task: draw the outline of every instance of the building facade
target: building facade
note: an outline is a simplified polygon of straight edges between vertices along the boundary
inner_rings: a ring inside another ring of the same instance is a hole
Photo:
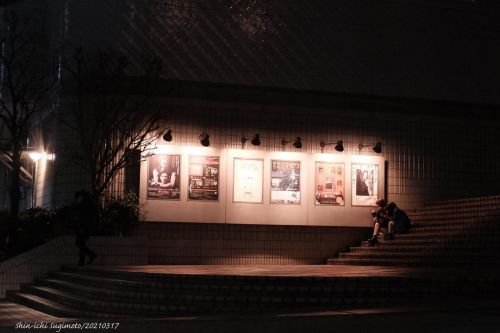
[[[324,1],[229,1],[70,1],[40,1],[47,18],[47,32],[56,55],[61,41],[124,52],[137,67],[145,54],[159,57],[165,65],[161,80],[156,84],[151,102],[165,112],[161,127],[171,130],[172,141],[158,140],[154,152],[134,168],[123,170],[112,186],[117,193],[131,190],[139,192],[145,220],[142,230],[152,241],[158,263],[278,263],[317,262],[363,236],[372,223],[368,213],[379,196],[410,210],[441,199],[497,194],[500,181],[500,118],[497,113],[499,96],[492,88],[500,73],[500,66],[489,60],[489,66],[467,67],[465,61],[481,61],[471,49],[491,47],[490,55],[499,53],[498,45],[490,45],[500,14],[497,8],[445,3],[435,6],[404,1],[375,3],[362,0],[341,4]],[[81,172],[64,154],[74,134],[48,115],[45,126],[55,159],[42,158],[36,163],[34,204],[52,208],[72,200],[74,191],[87,186]],[[483,31],[457,31],[457,17],[471,24],[487,21]],[[163,158],[169,166],[163,185],[153,171]],[[64,114],[67,105],[62,94],[53,113]],[[200,142],[204,134],[209,134],[209,146]],[[250,143],[258,133],[261,145]],[[369,190],[361,189],[366,178]],[[343,150],[334,148],[342,140]],[[298,136],[302,147],[293,144]],[[453,63],[445,56],[455,54]]]

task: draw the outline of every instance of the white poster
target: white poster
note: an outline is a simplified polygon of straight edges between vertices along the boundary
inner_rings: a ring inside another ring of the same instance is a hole
[[[300,161],[289,161],[271,160],[271,204],[293,204],[297,205],[300,204]]]
[[[378,193],[378,177],[379,173],[377,164],[352,164],[352,206],[376,206],[375,202],[377,201]]]
[[[233,181],[233,202],[258,203],[263,203],[263,160],[259,159],[252,159],[234,158]]]

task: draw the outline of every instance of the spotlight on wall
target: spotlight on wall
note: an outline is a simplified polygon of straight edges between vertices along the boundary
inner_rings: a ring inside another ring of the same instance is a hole
[[[251,141],[252,145],[259,146],[261,143],[259,134],[255,134]],[[250,139],[244,136],[241,138],[241,142],[244,147],[245,143]]]
[[[172,141],[172,133],[171,129],[168,129],[165,134],[164,134],[162,138],[163,138],[163,140],[168,142]]]
[[[338,142],[326,142],[322,140],[320,142],[320,147],[323,149],[325,146],[335,144],[335,150],[339,152],[342,152],[344,149],[343,145],[343,141],[341,140],[336,141]]]
[[[256,146],[259,146],[261,143],[259,134],[255,134],[251,141],[252,144]]]
[[[208,133],[204,132],[205,133],[200,134],[199,139],[200,139],[200,143],[205,147],[208,147],[210,144],[209,137]]]
[[[382,151],[382,144],[381,142],[377,142],[372,148],[375,153],[381,153]],[[370,144],[364,144],[360,143],[358,146],[358,150],[361,151],[364,147],[368,147],[372,145]]]
[[[300,137],[296,137],[294,141],[293,139],[293,146],[298,149],[302,148],[302,144],[301,139]],[[292,142],[292,140],[291,140],[282,139],[280,144],[284,146],[290,142]]]

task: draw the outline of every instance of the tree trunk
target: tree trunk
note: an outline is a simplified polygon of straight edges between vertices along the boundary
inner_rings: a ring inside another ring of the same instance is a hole
[[[20,179],[21,163],[20,159],[21,151],[15,144],[13,148],[12,161],[12,175],[10,183],[10,211],[11,215],[15,218],[17,217],[19,212],[20,192]]]

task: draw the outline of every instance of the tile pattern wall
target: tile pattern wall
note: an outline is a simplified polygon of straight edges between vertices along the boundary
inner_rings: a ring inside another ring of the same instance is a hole
[[[151,222],[142,224],[136,234],[147,238],[149,243],[149,264],[278,264],[324,264],[327,258],[355,244],[356,240],[367,238],[370,232],[370,228],[328,227],[306,227],[288,226],[212,224],[182,223],[169,223]]]
[[[240,105],[233,103],[185,103],[174,106],[173,111],[167,112],[164,126],[172,129],[174,138],[170,144],[160,140],[159,144],[186,146],[200,146],[198,135],[205,131],[210,134],[211,147],[234,149],[242,149],[241,136],[251,137],[256,133],[260,134],[262,144],[257,147],[247,142],[244,149],[276,151],[293,151],[347,155],[378,155],[368,146],[359,151],[358,143],[373,145],[377,142],[382,142],[382,156],[386,161],[386,192],[388,200],[396,202],[405,209],[413,209],[433,200],[494,194],[500,191],[495,184],[500,180],[500,120],[483,120],[476,118],[450,118],[366,111],[311,109],[300,107],[284,107],[254,104]],[[334,144],[321,149],[319,143],[322,139],[328,143],[343,139],[345,150],[341,153],[334,151]],[[281,139],[289,140],[301,136],[303,148],[297,151],[290,143],[282,147]]]
[[[74,237],[64,236],[55,239],[36,248],[0,263],[0,298],[4,298],[6,290],[17,290],[24,283],[32,283],[35,277],[41,277],[52,271],[56,271],[60,269],[61,265],[68,264],[76,264],[78,260],[78,251],[74,243]],[[126,238],[120,237],[92,237],[89,242],[88,246],[100,255],[94,264],[111,265],[142,265],[147,263],[147,240],[143,238],[131,237]]]

